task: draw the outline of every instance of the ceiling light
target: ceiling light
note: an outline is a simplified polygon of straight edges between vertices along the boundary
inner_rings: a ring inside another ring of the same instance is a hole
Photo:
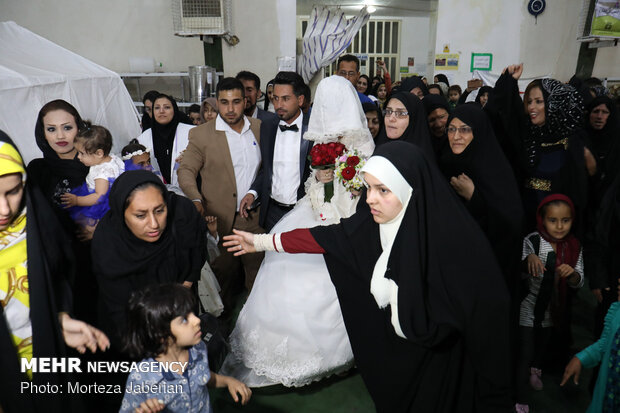
[[[377,10],[376,7],[372,6],[368,6],[367,9],[368,13],[373,13]]]

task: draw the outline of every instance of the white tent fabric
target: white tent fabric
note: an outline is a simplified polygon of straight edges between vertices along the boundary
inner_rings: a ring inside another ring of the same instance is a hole
[[[27,162],[42,155],[35,142],[34,131],[37,115],[43,105],[51,100],[63,99],[74,105],[82,117],[109,129],[114,139],[113,152],[118,153],[129,141],[140,134],[139,115],[125,86],[118,74],[92,62],[12,22],[0,22],[0,100],[2,108],[0,112],[0,129],[6,132],[16,143]]]
[[[364,6],[357,16],[347,20],[343,11],[339,8],[323,6],[313,8],[303,39],[303,53],[298,71],[308,83],[320,69],[335,61],[338,57],[350,44],[353,38],[371,17]]]
[[[473,73],[473,78],[480,79],[482,80],[484,86],[489,86],[494,87],[496,82],[500,78],[501,73],[493,73],[486,71],[481,71],[475,70]],[[522,99],[525,90],[528,84],[534,80],[538,79],[547,78],[551,77],[550,73],[545,75],[529,77],[521,77],[518,81],[519,92]],[[466,103],[470,102],[474,102],[477,96],[479,89],[476,89],[469,94],[466,99]]]

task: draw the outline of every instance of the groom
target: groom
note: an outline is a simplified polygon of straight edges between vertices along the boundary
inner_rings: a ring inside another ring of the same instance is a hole
[[[252,184],[251,189],[241,201],[240,214],[246,213],[257,197],[261,205],[259,220],[259,225],[269,231],[289,211],[293,208],[299,198],[304,196],[304,184],[310,173],[308,157],[312,144],[302,138],[308,127],[309,116],[302,113],[301,108],[305,100],[304,92],[305,84],[302,77],[294,72],[279,72],[275,78],[272,100],[280,123],[263,122],[261,129],[260,145],[262,161],[261,169]]]

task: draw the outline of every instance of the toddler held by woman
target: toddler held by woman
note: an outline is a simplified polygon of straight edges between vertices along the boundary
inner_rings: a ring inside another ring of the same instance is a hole
[[[109,209],[108,196],[111,185],[118,176],[124,172],[124,165],[120,158],[110,153],[112,146],[112,137],[110,133],[104,126],[92,125],[89,121],[85,121],[85,127],[79,131],[74,141],[74,145],[78,153],[78,160],[90,168],[84,184],[60,196],[64,207],[68,208],[72,219],[80,225],[87,228],[94,228],[98,222]]]

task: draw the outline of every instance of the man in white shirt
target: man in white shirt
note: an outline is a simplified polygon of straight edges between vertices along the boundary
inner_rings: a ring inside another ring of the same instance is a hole
[[[279,72],[274,81],[274,87],[272,100],[280,121],[276,125],[266,121],[261,125],[261,143],[262,163],[261,170],[253,183],[250,191],[241,201],[241,210],[253,204],[257,196],[260,202],[260,225],[268,231],[287,213],[304,194],[304,183],[310,173],[308,155],[312,145],[309,141],[303,139],[303,135],[307,129],[309,117],[304,115],[301,110],[304,102],[305,84],[302,77],[294,72]]]
[[[189,136],[189,143],[182,159],[178,172],[179,185],[203,215],[217,217],[219,237],[230,234],[234,228],[255,233],[265,232],[259,225],[258,211],[249,211],[241,208],[241,197],[237,194],[247,194],[259,170],[261,160],[260,145],[260,121],[244,116],[245,101],[244,88],[241,82],[234,78],[224,78],[217,84],[218,115],[215,122],[209,122],[191,129]],[[246,256],[235,257],[220,245],[220,256],[212,263],[212,268],[222,288],[222,298],[226,313],[234,307],[234,298],[239,291],[239,277],[243,268],[245,275],[245,287],[250,291],[262,260],[262,256],[254,257],[250,254]],[[201,186],[199,190],[196,180],[199,174],[201,178]]]

